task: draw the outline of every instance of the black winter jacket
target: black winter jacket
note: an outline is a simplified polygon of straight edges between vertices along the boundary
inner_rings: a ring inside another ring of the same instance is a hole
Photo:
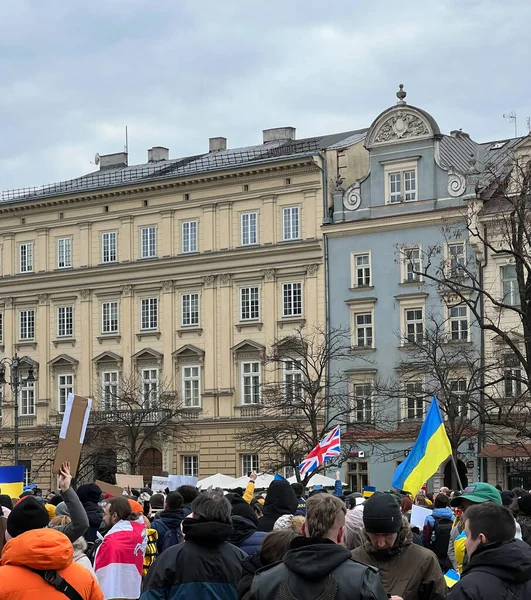
[[[507,542],[483,545],[478,547],[471,557],[467,566],[463,571],[460,581],[454,585],[447,596],[447,600],[482,600],[489,599],[504,600],[508,598],[523,599],[531,598],[531,548],[525,543],[519,540],[512,540]]]
[[[274,525],[278,518],[284,515],[293,515],[297,509],[298,504],[298,500],[291,486],[287,480],[275,480],[269,485],[263,510],[263,515],[258,521],[258,530],[268,532],[273,531]]]
[[[386,600],[387,596],[382,585],[377,569],[357,562],[352,559],[349,550],[330,541],[332,540],[300,537],[294,540],[283,562],[258,571],[253,579],[250,595],[250,600],[275,600],[279,598],[291,598],[299,600],[313,600],[321,597],[326,598],[331,597],[337,600]]]
[[[95,542],[97,538],[97,534],[103,520],[103,511],[98,503],[101,497],[101,489],[95,484],[82,484],[77,490],[77,494],[84,508],[88,518],[89,526],[85,534],[85,538],[87,542]]]
[[[244,560],[242,564],[242,577],[238,585],[238,596],[239,600],[248,600],[253,579],[257,571],[264,566],[261,561],[260,552],[258,552]]]

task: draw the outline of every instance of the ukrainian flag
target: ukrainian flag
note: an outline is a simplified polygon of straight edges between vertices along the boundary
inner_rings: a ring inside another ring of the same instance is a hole
[[[17,498],[23,493],[24,466],[10,466],[8,467],[0,467],[0,493],[9,495],[12,498]]]
[[[397,468],[393,477],[392,486],[396,489],[414,494],[418,493],[422,486],[437,470],[443,461],[451,455],[451,446],[444,425],[436,397],[434,396],[427,415],[414,445],[409,455]]]

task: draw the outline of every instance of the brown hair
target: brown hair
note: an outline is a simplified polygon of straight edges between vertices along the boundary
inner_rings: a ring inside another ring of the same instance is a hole
[[[291,529],[284,529],[270,532],[264,538],[260,551],[260,558],[262,566],[266,566],[282,560],[289,549],[291,543],[295,538],[301,535]]]
[[[407,496],[404,496],[401,500],[400,507],[401,513],[405,515],[406,514],[410,511],[412,510],[413,502],[411,498]]]
[[[138,519],[140,515],[132,512],[132,509],[128,499],[122,496],[118,496],[109,499],[107,503],[109,507],[109,511],[112,516],[115,512],[120,520],[134,520]]]
[[[346,507],[343,501],[336,497],[328,494],[316,494],[307,500],[306,509],[306,533],[309,537],[324,538],[334,525],[338,514],[346,515]]]

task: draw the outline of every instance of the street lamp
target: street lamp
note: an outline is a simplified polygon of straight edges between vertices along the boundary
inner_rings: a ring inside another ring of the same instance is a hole
[[[20,368],[23,361],[28,360],[28,357],[19,358],[16,354],[13,358],[6,357],[0,361],[0,385],[9,384],[13,392],[15,417],[14,420],[14,463],[18,466],[19,452],[19,405],[18,398],[20,385],[23,383],[32,383],[36,381],[33,368],[31,364],[28,370],[28,374],[26,378],[22,380],[20,373]],[[10,367],[11,378],[8,382],[5,376],[5,371],[6,365]]]

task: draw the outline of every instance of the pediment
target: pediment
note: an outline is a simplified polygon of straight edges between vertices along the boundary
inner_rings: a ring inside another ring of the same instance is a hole
[[[145,348],[132,355],[132,360],[161,360],[164,356],[159,352],[150,348]]]
[[[246,339],[231,348],[232,352],[256,352],[265,353],[265,346],[256,342],[252,340]]]
[[[171,354],[175,357],[186,355],[194,355],[198,357],[204,357],[205,351],[191,344],[185,344]]]
[[[114,353],[109,351],[105,351],[91,360],[95,363],[109,362],[120,363],[123,361],[122,357]]]
[[[78,365],[80,361],[66,354],[61,354],[48,362],[48,366],[71,365]]]

